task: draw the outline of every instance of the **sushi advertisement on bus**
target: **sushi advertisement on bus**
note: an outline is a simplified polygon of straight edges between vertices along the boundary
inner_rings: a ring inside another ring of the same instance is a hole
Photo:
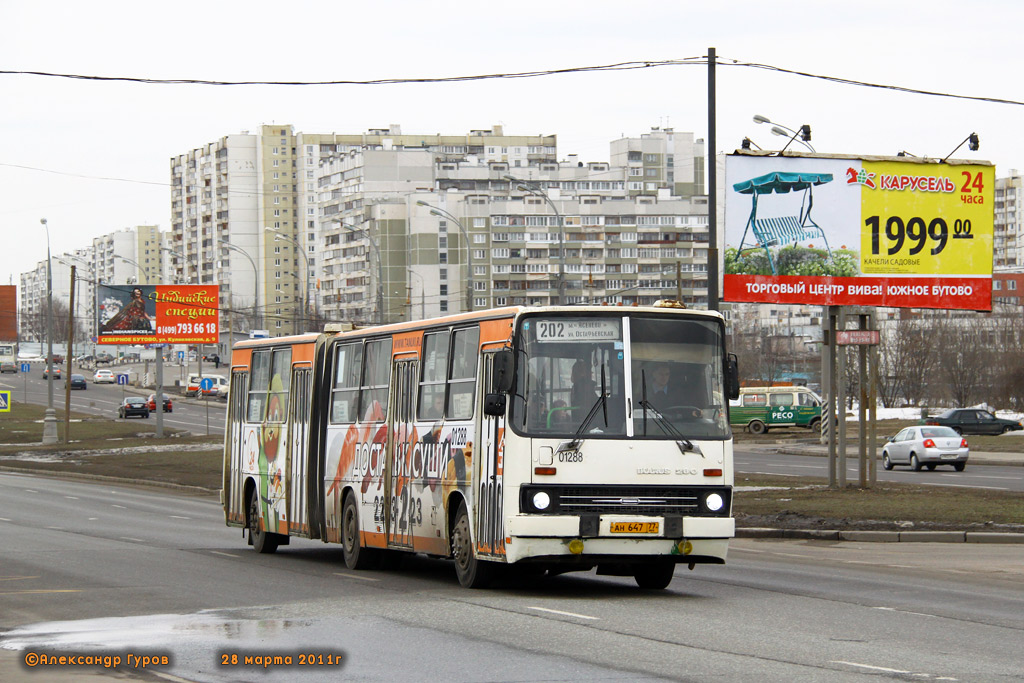
[[[215,285],[131,285],[97,285],[97,297],[98,343],[103,344],[203,343],[218,343],[219,286]]]
[[[995,167],[985,162],[947,161],[902,157],[784,157],[759,153],[726,156],[723,300],[737,302],[904,307],[991,311]]]

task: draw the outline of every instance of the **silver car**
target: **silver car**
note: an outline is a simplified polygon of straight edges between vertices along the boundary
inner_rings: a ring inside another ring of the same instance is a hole
[[[882,462],[884,469],[891,470],[894,465],[908,465],[917,472],[924,467],[933,471],[937,465],[952,465],[956,471],[964,471],[969,455],[968,441],[951,428],[943,426],[922,425],[905,428],[889,440],[882,451]]]

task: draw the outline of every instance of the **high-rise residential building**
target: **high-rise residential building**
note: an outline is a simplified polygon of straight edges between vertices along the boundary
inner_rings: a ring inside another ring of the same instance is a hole
[[[611,166],[627,169],[627,189],[630,195],[649,194],[667,188],[673,196],[691,197],[705,195],[705,156],[704,141],[687,132],[677,132],[670,128],[653,128],[650,132],[642,135],[638,138],[622,138],[611,143]]]
[[[1024,269],[1024,179],[1016,169],[1011,169],[1008,177],[995,179],[993,266],[995,271],[1016,270]]]
[[[500,127],[453,136],[403,134],[397,125],[360,134],[302,133],[287,125],[263,125],[256,134],[231,135],[170,160],[172,225],[168,247],[174,273],[183,282],[220,283],[222,311],[231,312],[234,328],[266,328],[273,336],[317,327],[319,285],[322,280],[321,191],[319,184],[321,162],[353,150],[420,151],[440,160],[474,157],[501,161],[516,168],[540,159],[555,159],[555,136],[505,136]],[[409,179],[401,179],[393,191],[408,191]]]

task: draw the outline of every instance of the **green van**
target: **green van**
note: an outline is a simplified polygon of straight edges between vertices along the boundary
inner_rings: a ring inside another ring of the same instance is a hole
[[[730,422],[733,427],[742,426],[754,434],[763,434],[773,427],[787,427],[798,426],[817,431],[821,428],[821,419],[822,399],[811,390],[800,386],[778,386],[774,387],[741,387],[739,398],[730,402]]]

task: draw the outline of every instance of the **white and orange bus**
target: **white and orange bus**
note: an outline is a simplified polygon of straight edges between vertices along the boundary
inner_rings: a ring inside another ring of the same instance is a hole
[[[257,552],[271,552],[294,536],[342,544],[344,560],[351,569],[371,568],[385,552],[412,552],[453,559],[462,586],[486,586],[500,564],[556,573],[597,568],[598,573],[633,576],[643,588],[665,588],[678,564],[724,563],[734,528],[732,515],[733,459],[727,400],[739,394],[735,358],[725,353],[723,320],[719,313],[664,307],[512,307],[363,329],[239,342],[233,349],[222,499],[228,526],[243,527]],[[673,397],[654,394],[655,375],[668,371]]]

